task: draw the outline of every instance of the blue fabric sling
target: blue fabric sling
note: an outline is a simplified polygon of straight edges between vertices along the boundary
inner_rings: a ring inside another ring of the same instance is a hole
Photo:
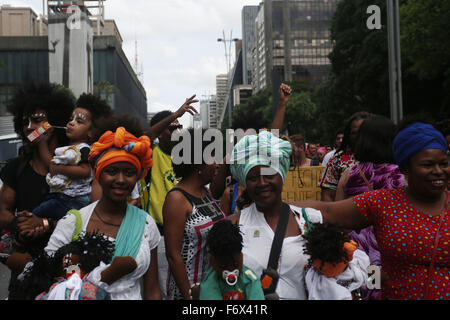
[[[126,214],[122,222],[116,238],[115,244],[116,248],[113,258],[117,256],[129,256],[135,259],[139,251],[143,234],[145,229],[147,213],[144,211],[134,206],[128,205],[127,207]]]

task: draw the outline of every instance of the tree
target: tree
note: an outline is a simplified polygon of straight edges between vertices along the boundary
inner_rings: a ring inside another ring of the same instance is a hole
[[[401,37],[401,42],[404,55],[406,68],[405,72],[409,73],[415,77],[414,85],[416,90],[410,90],[410,93],[422,104],[422,108],[417,108],[423,110],[432,109],[434,114],[437,118],[450,117],[450,1],[446,0],[436,0],[432,1],[422,0],[408,0],[400,7]]]
[[[331,25],[331,38],[334,43],[333,49],[329,56],[332,66],[328,80],[319,85],[312,96],[316,107],[315,120],[323,127],[321,136],[330,140],[336,129],[345,125],[345,120],[356,111],[366,111],[390,117],[388,58],[387,22],[386,0],[342,0],[338,5]],[[427,112],[437,119],[450,116],[450,1],[446,0],[431,1],[427,0],[400,0],[400,7],[402,68],[403,110],[404,116]],[[368,29],[366,23],[369,16],[366,11],[370,5],[378,5],[381,10],[381,29]]]

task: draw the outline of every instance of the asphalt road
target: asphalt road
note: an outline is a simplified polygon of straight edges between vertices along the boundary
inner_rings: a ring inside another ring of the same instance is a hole
[[[0,263],[0,300],[3,300],[7,298],[8,294],[8,287],[10,276],[10,272],[9,270],[4,264]]]

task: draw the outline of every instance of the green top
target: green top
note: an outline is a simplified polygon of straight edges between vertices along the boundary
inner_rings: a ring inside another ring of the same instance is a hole
[[[239,275],[237,283],[230,287],[222,278],[218,276],[214,269],[211,266],[208,271],[205,278],[201,283],[200,300],[265,300],[260,280],[251,269],[247,268],[244,264],[243,268],[243,272]]]

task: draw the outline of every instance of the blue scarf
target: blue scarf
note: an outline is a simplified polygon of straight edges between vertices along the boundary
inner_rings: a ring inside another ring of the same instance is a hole
[[[115,245],[116,249],[113,258],[117,256],[129,256],[135,259],[139,251],[146,223],[147,213],[144,211],[134,206],[128,205],[127,207],[126,214],[122,222],[116,238]]]
[[[447,153],[447,143],[442,133],[435,129],[432,125],[419,122],[415,122],[402,130],[398,133],[393,142],[393,151],[395,159],[400,168],[404,167],[412,156],[421,151],[429,149],[439,149],[446,153]]]

